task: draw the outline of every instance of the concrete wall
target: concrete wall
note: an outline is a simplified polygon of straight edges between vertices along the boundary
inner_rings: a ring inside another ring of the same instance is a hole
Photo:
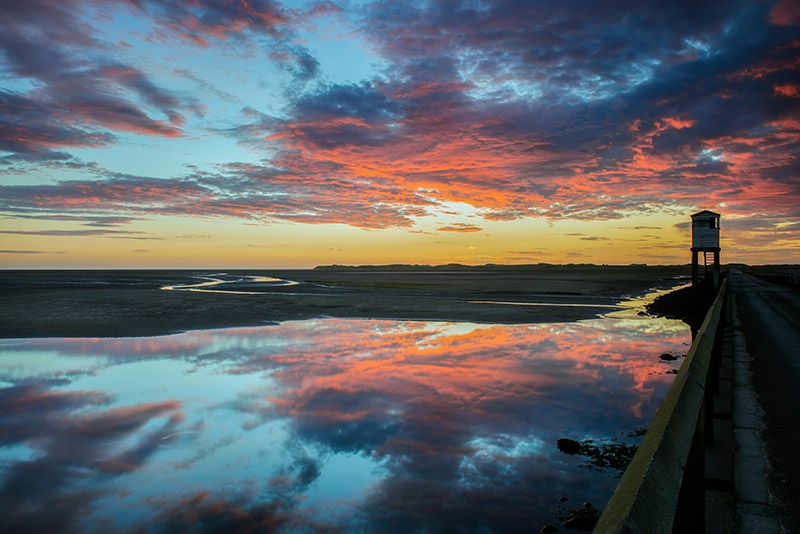
[[[691,525],[695,520],[703,521],[703,436],[706,423],[704,410],[706,390],[705,385],[708,376],[717,335],[724,320],[724,307],[727,290],[726,280],[698,333],[673,383],[661,404],[637,452],[622,477],[594,530],[594,534],[629,533],[666,533],[683,530],[683,525]]]

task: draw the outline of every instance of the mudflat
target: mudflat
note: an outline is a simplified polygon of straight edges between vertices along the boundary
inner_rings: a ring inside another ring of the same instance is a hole
[[[656,289],[672,287],[686,279],[688,266],[546,266],[514,267],[448,267],[322,268],[307,270],[206,270],[0,271],[0,338],[42,337],[114,337],[164,335],[188,330],[260,325],[275,322],[323,317],[458,321],[508,323],[563,322],[590,318],[613,310],[620,301]],[[188,287],[206,282],[208,286]]]

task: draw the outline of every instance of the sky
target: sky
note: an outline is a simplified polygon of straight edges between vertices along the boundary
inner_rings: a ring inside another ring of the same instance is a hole
[[[721,214],[722,263],[800,263],[800,1],[645,2],[641,1],[403,1],[137,0],[0,0],[0,268],[182,267],[193,268],[305,268],[323,264],[452,263],[535,263],[682,264],[690,262],[690,214],[707,208]]]

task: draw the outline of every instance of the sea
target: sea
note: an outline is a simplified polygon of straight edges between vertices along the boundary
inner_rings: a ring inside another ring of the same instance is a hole
[[[547,522],[557,525],[577,510],[603,509],[618,481],[622,467],[599,452],[635,449],[691,344],[689,328],[682,322],[643,314],[644,305],[659,293],[649,291],[594,319],[562,323],[502,324],[436,321],[319,318],[251,327],[193,331],[158,337],[0,339],[0,515],[4,532],[156,533],[187,532],[498,533],[539,531]],[[558,447],[559,439],[581,443],[581,452],[569,455]],[[269,279],[264,283],[287,284],[292,280]],[[210,284],[190,289],[210,290]]]

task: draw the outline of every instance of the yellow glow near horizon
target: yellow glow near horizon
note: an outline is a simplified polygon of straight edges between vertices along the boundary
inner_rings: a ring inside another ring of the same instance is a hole
[[[681,218],[663,215],[654,215],[602,221],[591,221],[530,219],[496,222],[473,219],[454,229],[467,228],[474,231],[445,231],[437,221],[426,221],[421,230],[396,229],[372,230],[333,224],[322,225],[282,223],[266,224],[219,219],[194,219],[175,217],[158,217],[104,230],[107,234],[89,235],[36,235],[5,233],[0,249],[19,252],[0,255],[1,268],[307,268],[328,264],[487,264],[584,263],[607,264],[684,264],[689,262],[689,228]],[[733,238],[738,232],[734,229],[726,236],[724,217],[722,223],[723,262],[769,263],[771,258],[756,245]],[[53,223],[23,221],[26,231],[46,231],[53,228]],[[57,230],[69,232],[85,232],[86,226],[62,222]],[[800,254],[787,254],[787,262],[800,262]],[[13,232],[16,224],[12,218],[6,228]]]

